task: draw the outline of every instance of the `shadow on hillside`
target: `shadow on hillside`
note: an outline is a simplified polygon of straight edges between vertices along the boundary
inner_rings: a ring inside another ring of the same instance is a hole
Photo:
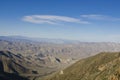
[[[29,80],[29,79],[22,77],[16,74],[3,72],[0,72],[0,80]]]

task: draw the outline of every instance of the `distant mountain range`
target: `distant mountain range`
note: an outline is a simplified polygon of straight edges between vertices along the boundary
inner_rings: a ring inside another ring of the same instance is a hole
[[[57,42],[53,40],[53,42],[49,42],[49,39],[46,39],[46,41],[43,40],[43,41],[37,39],[24,37],[18,36],[0,36],[0,67],[2,72],[0,75],[0,77],[1,79],[5,77],[5,74],[8,74],[5,79],[5,80],[13,80],[15,79],[10,79],[9,76],[10,75],[15,74],[17,78],[18,77],[30,80],[40,80],[40,79],[44,80],[43,78],[50,75],[51,74],[63,69],[71,65],[77,61],[81,59],[96,55],[97,54],[101,52],[120,52],[120,43],[106,42],[86,42],[72,41],[66,40],[62,42]]]
[[[21,36],[0,36],[0,39],[4,40],[15,41],[21,41],[30,42],[31,41],[36,42],[47,43],[51,43],[62,44],[75,43],[79,43],[79,41],[75,40],[69,40],[59,39],[55,39],[41,38],[33,38]]]

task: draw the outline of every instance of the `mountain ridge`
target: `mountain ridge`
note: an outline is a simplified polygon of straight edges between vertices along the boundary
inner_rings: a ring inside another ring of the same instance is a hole
[[[63,72],[61,75],[61,72],[59,72],[55,74],[44,79],[45,80],[120,80],[120,62],[119,64],[120,60],[120,52],[112,52],[114,53],[108,52],[103,52],[94,56],[90,57],[80,60],[69,67],[62,71]]]
[[[0,39],[5,40],[16,41],[14,40],[19,41],[19,40],[23,41],[21,40],[26,41],[31,41],[36,42],[49,43],[63,44],[74,43],[79,43],[81,41],[75,40],[71,40],[63,39],[59,39],[45,38],[35,38],[22,36],[0,36]]]

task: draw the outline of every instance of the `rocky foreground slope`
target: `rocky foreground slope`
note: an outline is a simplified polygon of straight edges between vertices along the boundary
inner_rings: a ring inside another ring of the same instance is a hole
[[[61,71],[55,74],[48,77],[46,77],[48,78],[43,80],[120,80],[120,52],[112,53],[110,52],[106,53],[108,52],[104,52],[102,53],[101,53],[92,57],[91,57],[84,59],[81,60],[77,62],[71,66],[61,72]]]

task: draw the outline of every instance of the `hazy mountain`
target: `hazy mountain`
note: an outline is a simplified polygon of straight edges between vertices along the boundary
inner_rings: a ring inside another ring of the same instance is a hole
[[[80,41],[74,40],[68,40],[60,39],[56,39],[42,38],[34,38],[21,36],[0,36],[0,39],[4,40],[15,41],[20,41],[31,42],[29,41],[37,42],[46,43],[50,43],[63,44],[74,43],[78,43]]]
[[[104,53],[101,53],[97,55],[84,59],[81,60],[77,62],[71,66],[66,69],[59,72],[55,74],[48,77],[47,78],[49,79],[43,79],[46,80],[120,80],[120,53],[108,53],[102,52]]]

